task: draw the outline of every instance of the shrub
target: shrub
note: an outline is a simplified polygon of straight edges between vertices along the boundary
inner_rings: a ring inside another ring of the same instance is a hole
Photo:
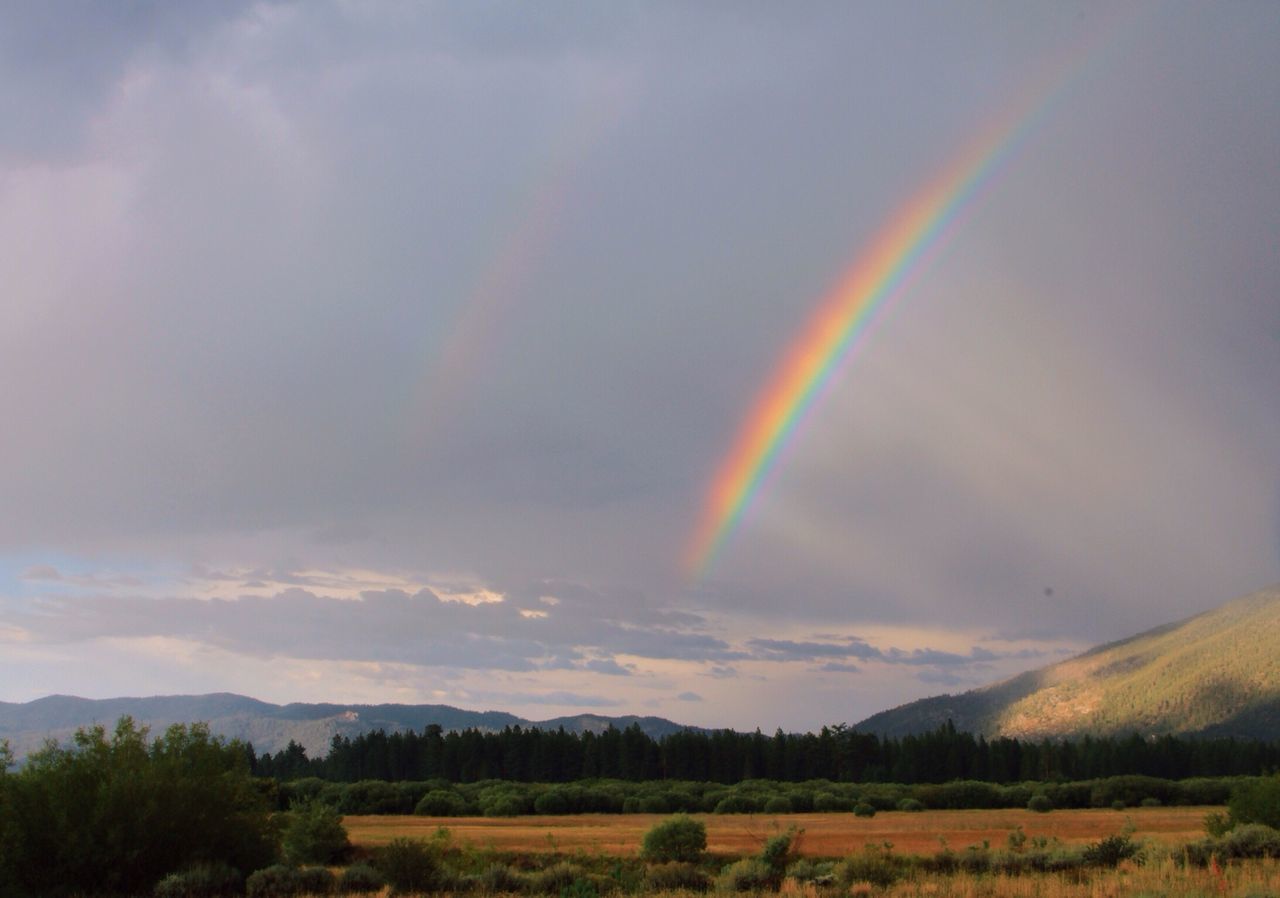
[[[672,862],[650,865],[645,872],[644,891],[650,893],[678,891],[706,891],[711,883],[708,876],[691,863],[681,862]]]
[[[1221,779],[1205,778],[1194,778],[1177,783],[1177,795],[1175,800],[1177,804],[1188,805],[1227,805],[1232,790],[1229,782]]]
[[[1140,807],[1148,808],[1161,807],[1162,803],[1160,799],[1153,796],[1149,796],[1141,800]]]
[[[860,802],[853,807],[853,814],[858,817],[867,818],[874,817],[876,813],[876,808],[871,804],[864,802]]]
[[[377,814],[404,814],[411,813],[415,803],[412,797],[401,789],[399,784],[377,780],[362,780],[344,786],[336,808],[344,814],[372,815]]]
[[[1113,801],[1110,806],[1112,810],[1123,811],[1128,808],[1128,804],[1123,799],[1118,799]]]
[[[1227,805],[1232,821],[1236,824],[1260,824],[1273,828],[1280,828],[1280,774],[1269,777],[1252,779],[1241,782],[1232,792]]]
[[[153,891],[154,898],[215,898],[240,894],[244,880],[239,871],[225,864],[213,863],[199,865],[184,871],[170,874],[158,882]]]
[[[748,795],[736,793],[731,793],[716,804],[714,814],[755,813],[760,809],[760,804],[757,799]]]
[[[296,868],[281,864],[277,864],[256,871],[247,878],[245,885],[248,898],[287,898],[301,894],[303,890],[299,872]]]
[[[802,831],[793,826],[785,832],[769,838],[765,843],[760,855],[760,859],[770,870],[772,884],[775,888],[781,884],[790,858],[791,851],[796,840]]]
[[[830,885],[836,881],[836,864],[831,861],[820,861],[809,858],[800,858],[791,864],[787,869],[786,874],[787,878],[803,884]]]
[[[717,879],[715,885],[718,891],[736,893],[761,891],[770,887],[773,876],[772,872],[764,862],[757,858],[745,858],[734,863],[725,868]]]
[[[645,861],[661,863],[678,862],[696,863],[701,857],[706,848],[706,824],[681,813],[652,827],[642,839],[641,856]]]
[[[478,876],[477,885],[481,891],[491,894],[514,894],[523,890],[524,882],[520,876],[505,865],[500,863],[492,863]]]
[[[845,812],[851,810],[854,804],[851,800],[840,797],[830,792],[819,792],[813,796],[812,809],[817,812]]]
[[[806,813],[814,810],[814,797],[813,793],[806,790],[791,790],[786,795],[792,806],[794,811],[800,813]]]
[[[763,808],[763,812],[771,814],[787,814],[792,813],[793,809],[792,803],[787,797],[781,796],[774,796],[766,801]]]
[[[836,880],[846,889],[858,883],[868,883],[879,888],[887,888],[901,877],[902,871],[897,859],[887,850],[869,844],[863,852],[848,857],[841,863],[836,872]]]
[[[537,814],[544,815],[561,815],[569,813],[571,805],[569,800],[565,794],[559,790],[553,789],[540,794],[534,801],[534,809]]]
[[[327,895],[334,891],[336,883],[336,878],[331,871],[322,866],[301,867],[297,872],[299,884],[303,893],[309,895]]]
[[[467,812],[466,801],[457,793],[446,790],[433,790],[426,793],[419,801],[415,807],[413,813],[420,816],[440,816],[444,817],[465,816]]]
[[[366,864],[356,864],[346,868],[338,878],[336,885],[336,891],[341,894],[367,894],[381,891],[385,884],[385,880],[374,868]]]
[[[1048,796],[1043,793],[1037,793],[1030,798],[1027,803],[1027,809],[1034,812],[1043,813],[1048,813],[1054,809],[1054,803]]]
[[[1242,824],[1235,827],[1220,840],[1223,856],[1243,859],[1266,858],[1280,858],[1280,831],[1262,824]]]
[[[573,890],[583,878],[582,871],[577,867],[566,862],[560,862],[532,874],[526,880],[527,889],[532,892],[538,894],[559,896],[568,890]],[[592,888],[592,895],[596,891]]]
[[[1086,847],[1082,856],[1085,863],[1092,866],[1115,867],[1123,860],[1134,857],[1138,853],[1139,847],[1128,835],[1112,835]]]
[[[916,799],[912,798],[905,798],[897,803],[897,810],[905,812],[921,812],[925,809],[923,803]]]
[[[375,853],[375,866],[395,894],[429,891],[436,882],[440,873],[439,853],[436,847],[422,840],[401,837],[392,840]]]
[[[291,812],[283,834],[282,844],[285,860],[295,864],[308,863],[327,864],[339,861],[345,857],[351,847],[347,832],[342,823],[342,817],[336,810],[318,801],[313,801]]]
[[[655,795],[644,796],[639,799],[639,810],[642,813],[657,814],[665,814],[677,809],[667,795],[661,794]]]
[[[1228,814],[1223,812],[1210,812],[1204,819],[1203,825],[1206,832],[1210,837],[1220,837],[1226,834],[1232,827],[1232,822]]]

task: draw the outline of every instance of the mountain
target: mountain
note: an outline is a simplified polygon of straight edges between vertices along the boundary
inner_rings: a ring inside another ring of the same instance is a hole
[[[1129,733],[1174,734],[1280,739],[1280,589],[1279,585],[1227,603],[1211,611],[1090,650],[1074,658],[961,694],[925,698],[872,716],[854,726],[859,731],[896,736],[929,731],[952,719],[957,729],[986,735],[1036,739]]]
[[[42,745],[46,739],[65,740],[79,728],[100,722],[109,729],[124,714],[157,732],[175,723],[206,722],[213,733],[252,742],[257,752],[277,752],[293,740],[304,746],[310,756],[324,756],[334,735],[353,736],[375,730],[419,730],[434,723],[446,730],[498,731],[508,726],[534,727],[553,730],[563,726],[567,732],[601,732],[611,725],[621,730],[635,724],[655,739],[687,728],[659,717],[579,715],[535,722],[500,711],[475,712],[444,705],[289,704],[281,706],[227,692],[195,696],[185,695],[95,700],[55,695],[20,704],[0,702],[0,740],[8,739],[19,759]]]

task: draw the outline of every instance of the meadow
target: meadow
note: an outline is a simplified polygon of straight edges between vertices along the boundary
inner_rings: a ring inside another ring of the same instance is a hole
[[[1202,807],[1061,810],[1046,814],[1016,809],[903,812],[883,812],[867,819],[844,813],[769,815],[692,815],[706,824],[707,850],[716,855],[741,856],[757,852],[767,838],[794,826],[804,831],[793,850],[804,857],[840,857],[863,849],[868,844],[891,843],[895,852],[915,855],[932,854],[945,846],[958,850],[986,842],[993,847],[1003,847],[1009,834],[1020,827],[1029,839],[1042,837],[1069,845],[1080,845],[1128,830],[1136,838],[1173,846],[1202,837],[1205,815],[1216,808]],[[500,818],[487,817],[347,816],[342,820],[356,848],[374,849],[400,837],[429,838],[442,826],[448,829],[455,844],[507,853],[581,852],[621,857],[637,855],[643,835],[666,815],[641,814],[625,815],[586,814]]]

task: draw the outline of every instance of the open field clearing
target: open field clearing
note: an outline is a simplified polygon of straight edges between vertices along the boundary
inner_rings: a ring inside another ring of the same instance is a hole
[[[797,847],[800,854],[826,857],[843,856],[862,849],[868,843],[892,842],[895,853],[931,854],[941,849],[941,840],[955,850],[988,841],[992,847],[1003,847],[1008,833],[1020,825],[1029,838],[1045,836],[1070,844],[1083,844],[1120,832],[1130,820],[1136,829],[1134,837],[1175,844],[1202,837],[1204,816],[1216,808],[1202,807],[1160,808],[1064,810],[1043,814],[1018,809],[908,812],[882,812],[871,818],[859,818],[850,813],[822,813],[779,815],[694,815],[707,824],[708,852],[739,856],[757,852],[767,837],[794,825],[805,830]],[[428,838],[441,826],[448,828],[458,843],[510,852],[580,851],[621,856],[636,855],[645,832],[668,815],[584,815],[493,818],[476,817],[448,818],[405,816],[349,816],[343,819],[352,840],[359,847],[374,848],[400,836]]]

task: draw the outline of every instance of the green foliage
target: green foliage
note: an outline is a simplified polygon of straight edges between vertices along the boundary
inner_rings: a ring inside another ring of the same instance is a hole
[[[433,790],[426,793],[415,807],[413,813],[422,816],[439,816],[443,817],[462,816],[467,815],[467,805],[462,796],[454,792],[445,790]]]
[[[793,811],[791,800],[784,796],[776,796],[771,798],[767,799],[763,807],[763,812],[771,814],[787,814]]]
[[[786,877],[802,884],[829,885],[836,881],[836,866],[834,862],[809,858],[799,858],[787,868]]]
[[[796,842],[803,831],[793,826],[786,831],[767,839],[760,854],[760,860],[766,864],[770,870],[776,885],[780,884],[785,874],[786,869],[791,857],[791,852]]]
[[[529,874],[525,881],[526,889],[534,894],[570,897],[578,883],[583,879],[583,872],[575,865],[562,861],[553,864],[545,869]]]
[[[897,810],[905,812],[921,812],[925,810],[923,803],[916,799],[912,798],[904,798],[897,803]]]
[[[303,881],[298,869],[289,865],[277,864],[256,871],[247,878],[245,885],[248,898],[289,898],[303,894]]]
[[[43,895],[77,892],[145,894],[166,874],[204,863],[223,863],[247,873],[273,861],[277,844],[266,797],[249,774],[246,754],[240,745],[212,738],[204,725],[174,726],[153,742],[128,718],[122,718],[110,739],[101,726],[79,731],[67,747],[51,745],[31,756],[19,773],[4,776],[4,854],[15,888]]]
[[[1234,789],[1228,802],[1229,814],[1234,824],[1260,824],[1274,828],[1280,828],[1280,773],[1269,777],[1246,780],[1242,782]]]
[[[851,800],[826,791],[814,794],[812,807],[815,812],[846,812],[852,810],[855,803]]]
[[[534,801],[534,809],[537,814],[544,815],[561,815],[571,813],[572,804],[568,795],[563,791],[556,789],[551,789],[538,796]],[[637,798],[637,811],[639,803]]]
[[[853,808],[853,814],[858,817],[865,818],[870,818],[875,816],[876,812],[876,808],[871,804],[864,802],[858,802]]]
[[[385,880],[379,872],[367,864],[356,864],[346,868],[338,878],[336,885],[336,891],[343,895],[373,893],[381,891],[385,884]]]
[[[500,863],[492,863],[480,875],[477,880],[477,885],[481,891],[490,894],[514,894],[520,892],[524,884],[523,880],[520,876],[505,865]]]
[[[1028,810],[1040,813],[1048,813],[1054,809],[1054,802],[1045,793],[1037,793],[1029,799],[1026,806]]]
[[[1027,835],[1020,824],[1008,833],[1006,840],[1006,845],[1009,850],[1013,852],[1021,852],[1025,847],[1027,840]]]
[[[846,889],[857,883],[867,883],[880,888],[887,888],[903,876],[903,866],[888,848],[868,844],[863,852],[849,856],[839,866],[836,871],[836,880]]]
[[[1204,819],[1204,828],[1208,836],[1215,838],[1225,835],[1232,827],[1232,822],[1230,817],[1227,813],[1221,812],[1210,812]]]
[[[1244,823],[1236,826],[1221,839],[1224,856],[1230,858],[1280,858],[1280,831],[1269,826],[1253,823]]]
[[[680,862],[695,863],[701,858],[707,843],[705,823],[681,813],[655,825],[643,837],[640,855],[646,862],[661,863]]]
[[[670,862],[650,865],[646,870],[644,881],[644,892],[651,893],[678,891],[687,891],[704,892],[711,886],[711,879],[693,864],[685,862]]]
[[[745,858],[731,864],[723,869],[715,883],[716,891],[732,893],[757,892],[770,888],[773,878],[773,872],[764,862],[757,858]]]
[[[312,866],[299,868],[297,873],[302,892],[308,895],[324,895],[332,893],[335,889],[336,883],[336,877],[327,868],[319,866]]]
[[[430,891],[441,876],[440,846],[418,839],[396,838],[378,850],[374,857],[375,867],[391,888],[393,894],[403,894]]]
[[[340,814],[332,808],[316,800],[293,810],[283,832],[282,846],[285,859],[290,863],[299,864],[305,863],[328,864],[342,860],[350,850],[351,845]]]
[[[154,898],[218,898],[240,894],[244,880],[239,871],[225,864],[211,863],[201,864],[184,871],[170,874],[159,881],[153,889]]]
[[[713,813],[722,814],[755,813],[759,811],[761,806],[757,799],[749,795],[738,793],[732,793],[717,803]]]
[[[1134,857],[1141,847],[1131,839],[1130,835],[1119,834],[1106,837],[1086,847],[1083,853],[1083,859],[1087,865],[1105,867],[1115,867],[1123,860]]]

